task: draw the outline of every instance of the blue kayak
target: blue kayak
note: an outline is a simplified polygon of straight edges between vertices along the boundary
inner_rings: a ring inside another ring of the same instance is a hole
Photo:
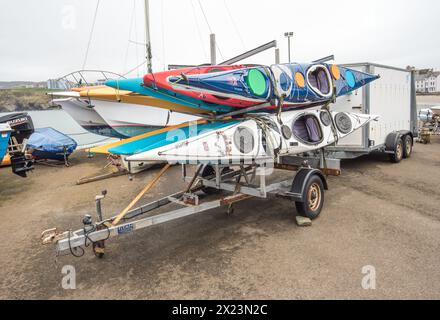
[[[76,149],[77,145],[76,141],[60,132],[52,128],[38,128],[31,136],[27,144],[27,148],[32,150],[32,155],[37,159],[49,159],[54,160],[65,161],[72,152]]]
[[[282,98],[284,107],[306,107],[310,105],[324,104],[340,96],[346,95],[358,89],[379,78],[379,76],[366,73],[340,66],[321,63],[315,64],[305,64],[294,63],[274,65],[270,67],[260,66],[206,74],[183,75],[169,77],[167,82],[176,90],[182,90],[205,93],[227,98],[241,99],[248,102],[252,102],[256,105]]]

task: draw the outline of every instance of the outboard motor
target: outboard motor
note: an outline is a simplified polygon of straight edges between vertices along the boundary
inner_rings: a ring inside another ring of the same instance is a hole
[[[27,113],[15,113],[0,117],[0,123],[8,123],[13,131],[11,135],[8,147],[8,152],[10,156],[12,169],[12,172],[22,177],[26,177],[28,171],[33,170],[33,160],[25,155],[25,150],[27,141],[34,131],[34,127],[32,119]]]

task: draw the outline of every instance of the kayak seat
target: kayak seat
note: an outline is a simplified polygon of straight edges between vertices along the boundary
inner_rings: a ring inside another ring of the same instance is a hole
[[[314,71],[309,73],[308,78],[309,83],[315,88],[320,91],[323,95],[326,95],[330,93],[330,84],[329,84],[326,72],[323,68],[318,68]]]
[[[311,144],[315,144],[321,142],[322,138],[322,134],[320,129],[319,124],[315,116],[311,115],[305,115],[300,117],[294,121],[292,130],[295,137],[301,140],[306,143]]]

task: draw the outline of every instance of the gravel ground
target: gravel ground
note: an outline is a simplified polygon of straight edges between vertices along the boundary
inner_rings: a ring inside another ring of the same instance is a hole
[[[111,216],[125,207],[157,170],[136,175],[133,181],[124,176],[80,186],[74,185],[77,178],[94,172],[105,164],[105,158],[98,156],[91,160],[79,153],[72,157],[73,166],[54,168],[39,165],[27,180],[13,176],[8,168],[0,168],[0,212],[2,231],[0,235],[0,298],[27,299],[171,299],[349,299],[380,298],[403,299],[440,298],[440,174],[440,139],[436,138],[431,145],[417,145],[412,158],[397,165],[391,164],[385,155],[372,155],[356,160],[343,162],[343,176],[329,179],[330,189],[326,194],[325,210],[310,228],[301,228],[295,225],[295,208],[288,200],[251,200],[238,204],[232,216],[227,216],[222,208],[137,232],[108,241],[106,256],[100,261],[89,251],[80,259],[69,256],[55,258],[54,246],[41,246],[39,237],[42,230],[56,226],[63,229],[80,227],[80,218],[87,213],[94,213],[94,196],[104,189],[109,191],[104,203],[105,216]],[[151,200],[183,188],[179,167],[173,167],[150,194],[141,201]],[[76,270],[77,290],[62,290],[62,268],[71,264]],[[372,265],[376,272],[376,290],[362,289],[362,267]]]

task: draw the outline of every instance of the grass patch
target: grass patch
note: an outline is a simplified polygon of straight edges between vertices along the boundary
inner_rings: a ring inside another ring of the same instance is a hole
[[[12,89],[0,89],[0,112],[23,111],[40,110],[44,110],[50,108],[49,101],[50,103],[50,97],[45,93],[49,90],[45,88],[16,88]]]

